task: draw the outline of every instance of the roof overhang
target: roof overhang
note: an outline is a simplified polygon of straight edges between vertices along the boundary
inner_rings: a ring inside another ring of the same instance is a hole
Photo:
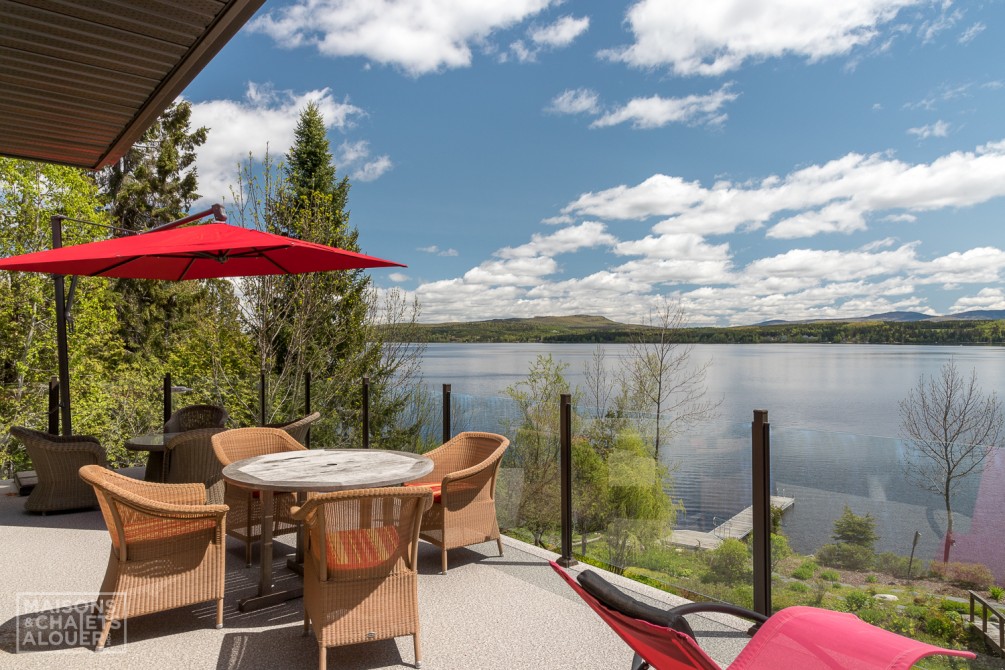
[[[118,160],[260,7],[263,0],[0,0],[0,127],[0,155],[98,169]]]

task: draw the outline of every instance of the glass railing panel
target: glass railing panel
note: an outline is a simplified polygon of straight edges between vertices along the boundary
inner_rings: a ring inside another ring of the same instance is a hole
[[[662,437],[657,456],[653,416],[638,414],[619,419],[578,417],[573,444],[573,482],[574,550],[578,558],[692,599],[713,599],[749,606],[752,602],[750,555],[744,542],[749,533],[750,479],[750,424],[723,425],[716,431],[705,429]]]
[[[964,620],[969,611],[969,589],[991,598],[1005,583],[1005,521],[1001,503],[1005,496],[1005,480],[1001,476],[1005,455],[1002,449],[943,444],[946,453],[976,453],[967,461],[971,474],[954,478],[949,495],[952,523],[946,507],[945,479],[925,477],[936,464],[909,440],[815,431],[771,425],[772,491],[791,505],[780,515],[780,536],[774,540],[772,600],[773,609],[802,604],[853,612],[868,622],[925,642],[956,648],[976,648]],[[948,667],[940,660],[926,662],[922,667]]]

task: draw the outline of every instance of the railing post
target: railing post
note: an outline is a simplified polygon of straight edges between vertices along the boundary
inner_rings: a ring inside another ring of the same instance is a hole
[[[58,377],[50,377],[48,393],[48,432],[52,435],[59,435],[59,386]]]
[[[452,438],[451,421],[451,384],[442,384],[442,442],[446,443]]]
[[[66,436],[72,435],[71,412],[69,378],[69,365],[65,289],[64,276],[59,274],[53,274],[54,285],[57,337],[57,356],[58,368],[61,422],[62,434]],[[55,214],[50,220],[52,236],[52,249],[62,248],[62,222],[64,217]]]
[[[770,429],[767,410],[754,410],[752,426],[752,464],[753,570],[754,610],[766,615],[771,616],[771,544],[770,540],[771,526],[770,481]]]
[[[266,390],[267,378],[264,369],[260,373],[259,395],[260,411],[260,426],[265,426],[266,422]]]
[[[560,418],[560,434],[561,510],[561,555],[557,562],[560,566],[567,567],[578,563],[572,556],[572,475],[571,420],[572,416],[571,405],[571,394],[562,394],[560,400],[561,407]]]
[[[363,448],[370,448],[370,433],[369,406],[370,386],[368,376],[362,377],[362,426]]]
[[[311,383],[312,381],[311,372],[307,371],[305,374],[305,416],[312,414],[311,403]],[[305,445],[309,450],[310,448],[311,428],[308,425],[305,441]]]
[[[172,401],[172,380],[171,373],[167,372],[164,376],[163,387],[163,410],[164,422],[167,423],[171,417],[173,404]]]

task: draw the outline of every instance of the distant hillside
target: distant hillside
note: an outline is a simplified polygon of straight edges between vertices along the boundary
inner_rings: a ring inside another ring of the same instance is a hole
[[[943,317],[910,312],[894,312],[844,320],[817,320],[800,322],[772,321],[750,326],[689,328],[674,331],[673,340],[683,343],[859,343],[882,344],[1002,344],[1005,333],[1005,311],[985,310]],[[576,315],[429,324],[419,324],[416,341],[435,343],[452,342],[491,343],[622,343],[635,340],[650,329],[644,326],[616,322],[600,316]]]

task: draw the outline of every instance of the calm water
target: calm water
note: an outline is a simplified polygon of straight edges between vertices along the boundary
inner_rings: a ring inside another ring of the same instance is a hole
[[[877,517],[881,549],[907,553],[915,529],[924,533],[919,551],[937,553],[945,517],[939,498],[905,481],[904,465],[911,452],[898,438],[898,404],[923,374],[937,374],[941,365],[953,358],[964,373],[976,368],[981,385],[987,391],[1005,388],[1005,352],[998,348],[876,345],[696,345],[692,354],[695,361],[713,360],[707,377],[708,397],[723,399],[717,418],[673,439],[662,459],[676,469],[674,495],[682,500],[687,512],[678,525],[709,530],[750,504],[750,423],[753,409],[767,409],[772,427],[772,475],[775,492],[796,498],[796,506],[786,514],[785,527],[795,548],[807,552],[829,540],[832,523],[847,503],[859,514],[870,513]],[[584,384],[584,367],[592,357],[595,345],[483,344],[435,344],[428,347],[422,367],[427,383],[438,389],[441,383],[451,383],[455,413],[461,414],[462,428],[500,430],[499,418],[513,413],[504,397],[506,388],[524,379],[531,363],[542,353],[568,364],[566,375],[573,387]],[[958,533],[967,531],[978,498],[981,478],[978,474],[963,486],[954,501]],[[606,345],[607,361],[612,367],[627,351],[626,345]]]

